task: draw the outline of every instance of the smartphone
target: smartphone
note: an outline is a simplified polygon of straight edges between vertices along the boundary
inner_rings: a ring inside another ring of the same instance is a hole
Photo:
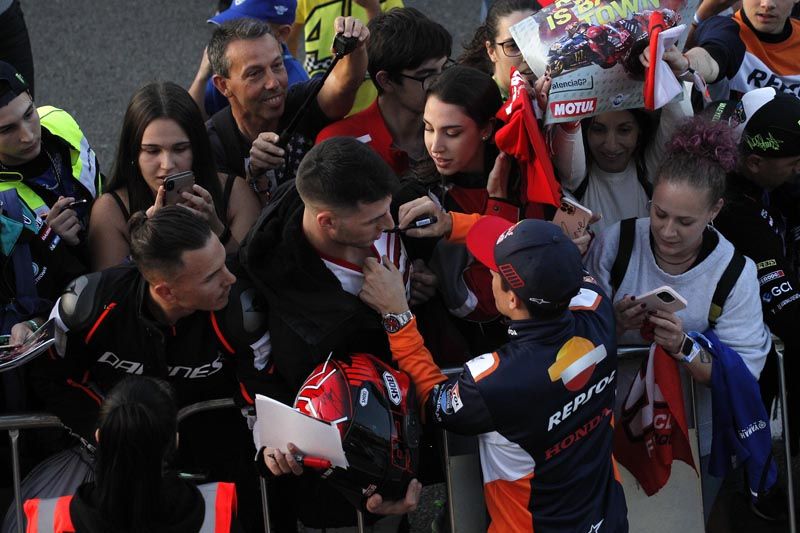
[[[682,296],[669,286],[663,286],[636,297],[636,302],[645,304],[647,310],[660,310],[674,313],[687,307],[687,302]]]
[[[554,223],[560,226],[563,232],[571,239],[575,239],[584,235],[588,229],[589,222],[592,216],[591,210],[581,205],[575,201],[565,197],[562,201],[552,221]]]
[[[185,191],[190,192],[192,191],[192,187],[195,183],[195,179],[192,171],[187,171],[168,176],[164,179],[165,197],[165,205],[174,205],[178,203],[183,199],[181,193]]]

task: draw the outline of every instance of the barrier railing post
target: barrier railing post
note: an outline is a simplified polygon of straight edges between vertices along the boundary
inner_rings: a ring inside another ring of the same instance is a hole
[[[784,451],[787,470],[787,487],[788,509],[788,517],[790,529],[790,533],[797,533],[795,510],[793,477],[789,436],[789,424],[787,394],[783,350],[776,350],[779,374],[779,396],[781,404],[781,410],[783,430]]]
[[[8,433],[10,441],[12,454],[12,462],[13,480],[15,491],[15,510],[17,522],[17,533],[23,533],[23,507],[21,499],[21,495],[17,488],[21,486],[21,479],[18,450],[19,429],[10,429]]]
[[[261,494],[261,500],[263,512],[264,533],[271,533],[271,523],[269,513],[269,509],[267,489],[267,484],[264,478],[259,476],[259,482]]]

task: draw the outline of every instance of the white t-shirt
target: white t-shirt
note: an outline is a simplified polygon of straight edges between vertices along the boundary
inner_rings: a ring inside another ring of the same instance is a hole
[[[374,256],[379,259],[383,256],[387,256],[403,275],[407,297],[410,296],[410,275],[412,271],[411,264],[400,236],[396,233],[382,233],[378,240],[374,242],[372,249]],[[364,276],[361,267],[347,261],[319,253],[320,257],[325,265],[337,278],[345,291],[357,297],[363,288]]]

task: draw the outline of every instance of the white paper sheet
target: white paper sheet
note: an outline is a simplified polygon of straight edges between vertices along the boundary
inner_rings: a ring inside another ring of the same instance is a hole
[[[347,468],[348,464],[344,452],[339,431],[336,427],[328,423],[307,416],[284,404],[262,395],[256,395],[256,407],[257,419],[253,431],[254,440],[257,450],[264,446],[268,446],[285,451],[289,442],[295,444],[305,455],[327,459],[335,466]]]
[[[661,58],[656,67],[654,94],[654,105],[656,110],[670,102],[678,95],[682,93],[683,88],[681,83],[675,76],[668,64]],[[685,25],[680,25],[661,32],[658,36],[657,48],[657,57],[662,58],[665,51],[679,40],[685,29]]]

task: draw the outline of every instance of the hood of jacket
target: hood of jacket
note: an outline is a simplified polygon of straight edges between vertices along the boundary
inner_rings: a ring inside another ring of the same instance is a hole
[[[149,531],[156,533],[185,533],[199,531],[203,523],[205,511],[205,502],[200,492],[195,486],[176,478],[165,478],[162,487],[161,505]],[[99,512],[95,483],[81,484],[72,500],[70,506],[70,515],[76,532],[87,533],[105,533],[113,530],[110,523]]]

